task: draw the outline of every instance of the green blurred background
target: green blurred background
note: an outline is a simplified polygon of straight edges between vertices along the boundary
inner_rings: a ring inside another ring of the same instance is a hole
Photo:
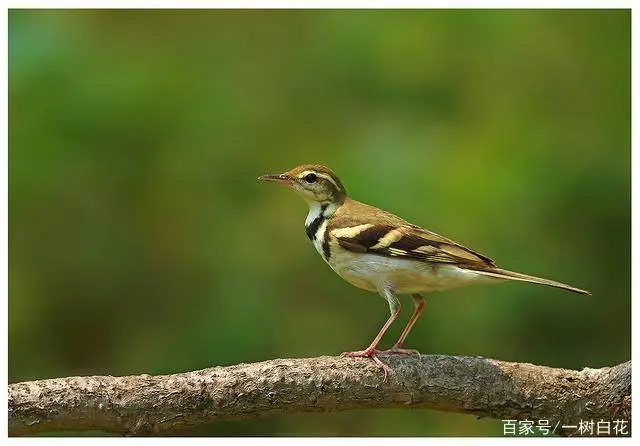
[[[473,355],[573,368],[608,366],[630,359],[630,10],[251,11],[45,11],[9,12],[9,280],[9,382],[81,374],[162,374],[271,358],[328,355],[366,347],[389,314],[382,298],[353,287],[336,276],[312,248],[304,233],[305,203],[292,192],[256,181],[259,174],[281,172],[302,163],[319,162],[336,169],[353,198],[384,208],[486,254],[504,267],[566,282],[593,291],[591,298],[524,283],[472,287],[427,295],[427,309],[406,343],[426,353]],[[501,435],[501,422],[426,410],[372,410],[325,414],[300,414],[214,424],[186,433],[192,435]],[[398,336],[413,304],[405,295],[403,315],[384,340],[387,346]]]

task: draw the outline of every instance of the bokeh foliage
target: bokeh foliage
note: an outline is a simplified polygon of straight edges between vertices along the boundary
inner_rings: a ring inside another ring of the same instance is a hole
[[[344,283],[323,263],[304,235],[305,204],[291,192],[255,181],[258,174],[279,172],[305,162],[323,162],[338,171],[352,197],[387,209],[497,259],[501,266],[566,282],[593,291],[592,298],[522,283],[472,287],[428,295],[426,312],[407,342],[424,352],[469,355],[576,368],[610,365],[630,359],[630,10],[225,11],[10,11],[9,15],[9,382],[81,374],[167,373],[279,357],[309,357],[365,347],[388,315],[384,300]],[[329,414],[303,414],[215,424],[190,433],[202,435],[500,435],[501,423],[433,411],[382,410]],[[404,315],[384,341],[388,346],[400,332],[412,304],[404,297]]]

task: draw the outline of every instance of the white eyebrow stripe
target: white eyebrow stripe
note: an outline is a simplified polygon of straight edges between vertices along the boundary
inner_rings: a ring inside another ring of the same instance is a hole
[[[371,247],[371,249],[378,249],[390,246],[392,244],[398,241],[402,238],[403,234],[402,229],[397,228],[388,232],[382,237],[379,239],[377,244]]]
[[[342,190],[342,189],[336,182],[334,178],[330,176],[323,173],[318,172],[311,170],[306,170],[299,174],[299,178],[303,178],[307,175],[311,173],[315,174],[316,176],[327,180],[333,184],[338,191]]]
[[[316,173],[317,176],[325,179],[332,183],[335,186],[336,190],[340,190],[341,189],[332,177],[324,174],[318,173]]]
[[[331,235],[337,238],[353,238],[362,232],[369,228],[375,226],[372,224],[362,224],[357,226],[335,229],[331,231]]]
[[[344,192],[344,187],[339,185],[335,178],[329,175],[313,170],[306,170],[302,172],[296,177],[302,179],[309,174],[313,174],[320,178],[322,178],[330,182],[334,187],[336,192]]]

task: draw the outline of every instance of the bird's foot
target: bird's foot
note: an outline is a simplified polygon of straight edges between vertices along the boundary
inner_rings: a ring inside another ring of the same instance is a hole
[[[387,381],[388,374],[390,370],[389,366],[382,362],[377,356],[378,353],[382,353],[378,350],[369,348],[364,350],[359,351],[345,352],[341,353],[341,357],[368,357],[372,359],[384,372],[384,376],[383,381]]]
[[[412,355],[416,354],[418,355],[421,353],[417,350],[413,349],[406,349],[399,347],[401,346],[394,345],[392,348],[377,352],[380,354],[397,354]]]

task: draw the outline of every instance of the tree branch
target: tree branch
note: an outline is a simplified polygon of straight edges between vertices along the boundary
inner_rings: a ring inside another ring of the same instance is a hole
[[[278,359],[249,364],[242,364],[163,376],[102,376],[61,378],[10,384],[8,389],[9,434],[13,436],[55,431],[101,430],[128,435],[166,434],[218,420],[240,419],[273,414],[375,408],[426,408],[472,414],[483,417],[519,420],[550,420],[552,427],[557,422],[576,425],[579,420],[631,420],[631,362],[600,369],[566,370],[522,363],[513,363],[476,357],[425,355],[408,357],[393,355],[384,358],[393,370],[387,382],[383,382],[381,371],[368,359],[325,357],[302,359]]]

